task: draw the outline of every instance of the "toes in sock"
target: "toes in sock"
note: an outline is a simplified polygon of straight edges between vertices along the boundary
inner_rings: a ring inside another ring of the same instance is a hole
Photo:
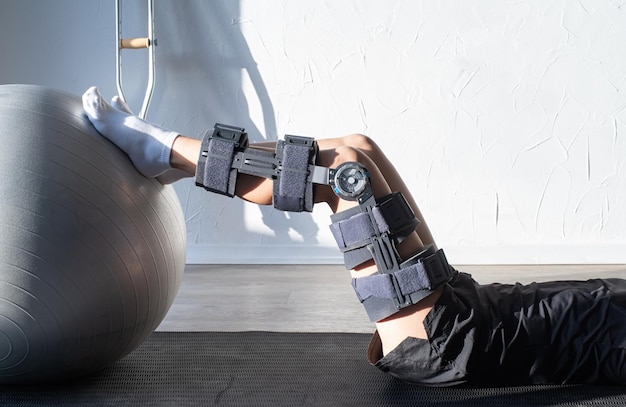
[[[135,115],[134,114],[126,102],[120,97],[116,95],[116,96],[113,97],[111,101],[111,105],[115,108],[131,115]]]
[[[162,184],[170,184],[184,178],[190,177],[190,174],[182,170],[174,168],[169,168],[159,175],[157,178]],[[130,108],[120,97],[116,95],[111,99],[111,105],[115,108],[119,110],[127,113],[131,115],[134,115]]]
[[[97,88],[92,87],[83,94],[83,105],[85,112],[96,129],[104,136],[126,152],[137,170],[147,177],[156,177],[171,169],[169,162],[172,145],[178,134],[161,128],[136,117],[129,113],[128,106],[121,101],[114,103],[125,109],[120,110],[107,103],[100,94]]]

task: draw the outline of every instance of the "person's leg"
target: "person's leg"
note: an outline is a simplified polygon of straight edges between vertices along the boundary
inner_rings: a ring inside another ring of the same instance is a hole
[[[442,289],[438,289],[415,305],[407,307],[387,318],[376,322],[376,326],[383,346],[383,353],[388,353],[409,336],[424,339],[428,339],[423,321],[441,294]],[[329,168],[336,168],[344,162],[359,162],[367,168],[370,174],[374,197],[378,198],[389,195],[393,191],[375,162],[366,154],[362,151],[345,145],[340,145],[334,148],[320,150],[318,157],[318,165]],[[236,195],[251,202],[268,205],[272,204],[273,190],[273,180],[240,174],[237,180]],[[319,203],[323,202],[328,204],[334,213],[345,211],[357,205],[356,201],[348,201],[340,199],[332,190],[330,186],[324,185],[315,185],[315,201]],[[198,145],[193,142],[187,142],[180,138],[174,143],[173,154],[173,166],[182,165],[189,170],[193,169],[193,159],[198,156]],[[397,246],[399,255],[403,260],[423,250],[425,246],[417,232],[413,232]],[[351,273],[353,278],[357,278],[370,275],[377,272],[377,266],[372,260],[356,267]],[[272,148],[266,145],[261,148]],[[331,143],[325,143],[326,148]]]
[[[432,245],[436,247],[435,241],[425,219],[411,193],[403,180],[392,163],[376,143],[371,138],[361,134],[353,134],[345,137],[316,140],[321,149],[334,148],[340,146],[349,146],[357,149],[365,153],[378,168],[390,188],[392,192],[401,192],[409,204],[416,216],[421,222],[416,231],[424,245]]]
[[[417,304],[406,308],[386,319],[376,323],[383,347],[383,351],[387,353],[409,336],[427,339],[427,335],[422,322],[440,295],[442,290],[437,290]],[[371,176],[371,181],[375,197],[381,197],[389,194],[392,189],[375,163],[366,153],[354,148],[341,145],[335,148],[320,151],[318,161],[319,166],[335,168],[344,162],[356,161],[366,166]],[[244,174],[239,174],[236,187],[236,195],[243,199],[258,204],[271,205],[273,196],[273,181],[269,179],[256,177]],[[175,140],[172,147],[171,162],[172,167],[186,171],[191,175],[195,174],[195,169],[201,146],[201,141],[181,136]],[[315,202],[326,202],[334,212],[340,212],[355,206],[356,202],[339,199],[329,186],[317,185],[315,191]],[[425,246],[418,234],[414,232],[398,246],[399,255],[404,259],[422,250]],[[355,278],[372,274],[377,271],[375,264],[371,261],[354,270],[352,274]],[[326,146],[342,142],[325,143]]]
[[[407,337],[414,337],[424,339],[428,338],[423,322],[425,318],[440,296],[442,289],[438,289],[416,304],[403,309],[389,317],[375,323],[382,343],[384,355],[392,350]],[[321,150],[319,156],[319,165],[331,168],[335,168],[345,162],[359,162],[367,168],[370,174],[373,193],[376,198],[382,197],[394,192],[376,163],[369,156],[359,149],[346,146],[338,146],[338,147],[326,150]],[[329,186],[319,186],[316,191],[316,202],[327,202],[335,213],[344,211],[358,205],[353,201],[346,201],[339,198]],[[403,260],[423,250],[425,246],[417,232],[413,232],[397,246],[399,255]],[[351,273],[354,278],[370,275],[377,272],[377,267],[372,260],[355,268]]]
[[[157,176],[162,183],[171,183],[186,176],[194,176],[201,141],[184,137],[178,137],[178,133],[167,131],[133,116],[127,105],[117,97],[113,98],[111,107],[102,97],[96,88],[92,87],[83,94],[83,105],[88,116],[98,130],[127,153],[139,171],[148,176]],[[323,139],[317,140],[319,148],[323,150],[345,146],[355,148],[363,152],[377,167],[393,192],[402,192],[420,222],[417,232],[424,245],[436,245],[425,219],[407,187],[391,162],[373,140],[361,134],[354,134],[346,137]],[[266,183],[257,177],[242,176],[242,181],[238,182],[239,191],[242,198],[256,202],[261,200],[260,196],[267,196],[263,191],[259,191]],[[252,144],[253,147],[274,151],[276,142]],[[177,148],[172,148],[175,142]],[[158,157],[157,161],[151,158]]]
[[[99,132],[125,152],[138,170],[147,177],[157,177],[162,183],[169,183],[174,182],[186,176],[194,177],[202,141],[168,131],[134,116],[126,104],[115,96],[110,104],[103,98],[97,88],[91,87],[82,96],[84,110],[89,119]],[[261,204],[271,204],[271,197],[272,184],[261,178],[240,174],[237,186],[239,196],[244,199]],[[270,194],[267,199],[266,191]]]
[[[331,149],[343,146],[355,148],[363,152],[377,166],[390,188],[392,192],[401,192],[409,204],[416,216],[421,222],[417,230],[417,232],[424,245],[432,245],[436,247],[435,241],[426,221],[410,191],[392,163],[376,143],[370,138],[361,134],[353,134],[351,135],[334,138],[316,139],[320,150]],[[275,150],[276,142],[265,142],[250,145],[256,148],[261,148],[272,151]]]
[[[376,323],[383,347],[383,352],[387,353],[409,336],[427,339],[427,335],[423,324],[424,319],[440,295],[442,290],[437,290],[417,304],[403,309],[390,317]],[[382,197],[391,193],[392,189],[372,158],[361,150],[344,145],[340,138],[330,142],[322,141],[319,147],[338,146],[334,148],[320,150],[318,158],[318,165],[334,169],[344,162],[358,162],[364,165],[370,173],[374,197]],[[268,205],[272,203],[273,189],[273,180],[241,174],[237,178],[236,195],[253,203]],[[179,137],[174,143],[172,150],[172,167],[183,169],[191,174],[195,173],[195,161],[199,155],[200,143],[196,140]],[[316,185],[315,194],[315,202],[326,202],[335,213],[344,211],[358,205],[353,201],[346,201],[341,199],[332,191],[331,187],[324,185]],[[401,259],[405,259],[423,250],[425,246],[418,233],[414,232],[397,246]],[[377,268],[373,261],[362,264],[351,273],[354,278],[370,275],[376,272]],[[269,144],[260,148],[273,148]],[[373,147],[370,153],[377,154]]]
[[[201,141],[163,130],[111,106],[103,100],[97,91],[89,90],[83,97],[86,112],[98,130],[127,153],[138,169],[147,176],[156,176],[172,169],[183,171],[191,176],[195,174],[196,166],[201,147]],[[393,349],[407,337],[428,338],[422,321],[441,294],[441,290],[437,290],[416,304],[405,308],[389,317],[376,322],[385,354]],[[318,164],[325,167],[334,168],[345,162],[358,162],[365,166],[370,174],[373,193],[376,198],[390,194],[393,190],[374,160],[362,150],[344,145],[345,141],[336,139],[322,142],[322,147],[335,146],[328,149],[322,149],[318,156]],[[259,204],[271,204],[273,196],[273,180],[239,173],[236,186],[236,195],[246,200]],[[315,185],[315,202],[327,202],[334,212],[341,212],[357,205],[355,201],[346,201],[338,198],[329,186]],[[420,251],[425,247],[417,232],[413,232],[396,247],[402,260]],[[365,149],[375,158],[382,160],[382,165],[391,175],[398,189],[397,172],[390,168],[387,160],[380,157],[379,149],[360,137],[360,147]],[[357,278],[375,273],[378,269],[372,260],[356,267],[353,271],[353,276]],[[167,164],[163,164],[163,151],[167,152]],[[400,188],[407,189],[400,184]]]

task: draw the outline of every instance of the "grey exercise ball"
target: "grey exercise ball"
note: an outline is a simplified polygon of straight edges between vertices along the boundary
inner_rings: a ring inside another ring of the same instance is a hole
[[[2,147],[0,166],[0,384],[29,383],[63,379],[93,372],[111,364],[137,347],[154,331],[166,314],[177,292],[185,265],[186,231],[181,207],[174,189],[139,174],[124,153],[98,133],[83,113],[80,97],[43,87],[28,85],[1,85],[0,90],[0,143]]]

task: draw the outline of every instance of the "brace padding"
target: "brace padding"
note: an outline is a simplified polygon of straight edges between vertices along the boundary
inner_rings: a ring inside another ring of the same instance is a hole
[[[286,135],[285,138],[277,143],[276,152],[276,157],[280,163],[280,171],[274,182],[273,195],[273,203],[275,208],[283,211],[298,212],[306,211],[310,213],[313,209],[313,185],[311,179],[311,172],[308,167],[315,164],[317,153],[317,144],[313,138],[298,136]]]
[[[243,128],[239,128],[220,124],[216,124],[214,129],[208,131],[204,136],[202,142],[200,155],[196,172],[196,185],[203,187],[209,191],[225,195],[231,197],[235,196],[235,189],[237,174],[237,169],[233,168],[233,161],[236,151],[244,149],[248,146],[248,137]]]
[[[410,305],[415,304],[430,294],[436,289],[449,282],[457,274],[456,270],[449,266],[443,250],[435,250],[431,245],[422,252],[400,265],[400,270],[390,273],[375,274],[368,276],[352,279],[352,285],[360,301],[364,306],[371,321],[379,321]]]
[[[333,223],[329,226],[338,246],[344,255],[344,262],[347,269],[351,269],[360,264],[373,258],[371,244],[373,239],[385,233],[398,244],[419,226],[419,222],[401,192],[396,192],[376,200],[377,205],[365,212],[359,206],[330,216]]]

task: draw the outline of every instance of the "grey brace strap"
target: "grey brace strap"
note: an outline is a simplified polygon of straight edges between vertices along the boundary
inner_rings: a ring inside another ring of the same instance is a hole
[[[442,249],[435,251],[434,247],[430,246],[423,251],[400,265],[400,269],[390,273],[379,273],[351,280],[357,296],[364,307],[371,321],[379,321],[410,305],[415,304],[430,294],[437,288],[442,286],[451,280],[457,272],[448,263]]]
[[[243,128],[234,127],[220,124],[216,124],[214,129],[207,131],[202,140],[201,151],[198,162],[196,172],[196,185],[203,187],[209,191],[233,197],[235,193],[237,170],[232,166],[236,151],[244,149],[248,146],[248,137]]]
[[[358,206],[331,216],[332,223],[330,229],[338,245],[344,256],[344,262],[348,270],[373,258],[372,239],[385,233],[398,244],[418,227],[420,223],[400,191],[376,200],[376,205],[366,211]]]
[[[313,184],[311,179],[312,175],[310,170],[310,166],[315,164],[317,153],[317,144],[313,138],[290,135],[286,135],[285,138],[277,143],[276,152],[276,157],[280,163],[280,171],[274,183],[273,196],[274,207],[282,211],[299,212],[305,211],[310,212],[313,210]]]
[[[210,191],[231,197],[235,196],[235,188],[238,172],[273,179],[274,183],[274,207],[280,210],[297,212],[313,210],[313,201],[312,171],[317,155],[317,144],[313,138],[287,135],[285,139],[277,143],[276,154],[266,151],[248,147],[248,138],[243,128],[217,124],[214,129],[206,133],[203,139],[196,174],[196,184]]]
[[[429,247],[402,263],[395,246],[416,229],[419,223],[410,207],[401,193],[395,193],[378,200],[371,198],[359,201],[359,206],[332,216],[331,229],[338,245],[344,254],[344,259],[347,268],[352,268],[372,258],[379,271],[374,275],[353,279],[353,286],[371,321],[378,321],[394,314],[401,309],[416,303],[450,280],[455,272],[448,264],[442,251]],[[367,189],[363,195],[367,196]]]

